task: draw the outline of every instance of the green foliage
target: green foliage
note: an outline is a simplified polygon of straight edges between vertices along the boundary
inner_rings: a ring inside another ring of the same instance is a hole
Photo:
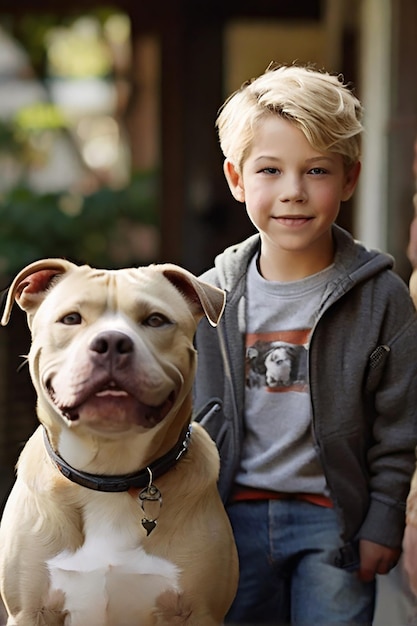
[[[46,102],[36,102],[36,103],[22,107],[17,111],[12,121],[17,130],[21,132],[37,132],[45,130],[54,130],[64,128],[68,125],[67,121],[63,113],[59,107],[53,104]]]
[[[96,20],[101,34],[108,19],[115,15],[120,15],[120,8],[110,6],[90,7],[87,11],[83,2],[76,2],[66,11],[56,11],[38,10],[32,11],[28,10],[21,13],[17,20],[3,11],[0,17],[3,26],[7,28],[17,40],[23,44],[37,75],[46,76],[48,63],[48,41],[51,33],[58,27],[64,29],[71,29],[76,21],[82,16],[88,16]],[[78,58],[82,50],[73,49],[72,51]],[[89,62],[89,58],[85,58],[85,62]]]
[[[86,263],[99,267],[117,267],[151,262],[156,259],[149,259],[149,246],[140,247],[148,237],[156,236],[158,223],[156,213],[157,193],[156,176],[153,172],[133,176],[130,186],[120,190],[102,189],[88,196],[79,196],[68,193],[57,193],[40,195],[24,187],[15,188],[0,200],[0,273],[10,276],[32,261],[48,257],[64,257],[79,263]]]

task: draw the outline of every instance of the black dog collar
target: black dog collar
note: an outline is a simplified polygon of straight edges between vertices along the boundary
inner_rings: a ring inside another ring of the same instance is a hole
[[[191,425],[188,425],[182,432],[179,439],[173,448],[164,455],[150,464],[145,468],[135,473],[123,475],[107,476],[109,475],[96,475],[80,471],[72,467],[53,450],[45,428],[43,429],[44,443],[47,451],[50,457],[60,472],[67,478],[73,482],[87,488],[98,491],[105,492],[120,492],[127,491],[131,488],[144,488],[149,485],[150,477],[156,478],[162,475],[172,468],[188,450],[192,429]]]

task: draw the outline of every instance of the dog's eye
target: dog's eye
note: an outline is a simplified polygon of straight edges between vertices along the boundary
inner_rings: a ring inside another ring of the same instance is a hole
[[[149,326],[153,328],[158,328],[167,325],[171,323],[169,319],[164,315],[159,313],[153,313],[147,318],[143,321],[144,326]]]
[[[68,325],[76,325],[81,324],[82,319],[80,314],[76,312],[74,312],[68,314],[61,318],[60,322],[63,324]]]

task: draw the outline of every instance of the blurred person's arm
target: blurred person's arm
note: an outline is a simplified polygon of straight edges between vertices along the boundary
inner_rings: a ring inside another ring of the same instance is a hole
[[[406,525],[403,542],[404,560],[404,566],[409,578],[409,583],[413,592],[417,597],[417,469],[412,479],[410,491],[407,501]],[[417,308],[417,138],[414,145],[414,159],[412,169],[416,185],[416,192],[413,197],[414,211],[414,217],[411,223],[410,228],[409,243],[407,249],[407,255],[412,267],[412,272],[409,283],[410,293],[416,308]]]
[[[414,217],[410,225],[409,244],[408,243],[407,254],[408,258],[412,266],[412,271],[409,282],[410,293],[416,308],[417,308],[417,193],[413,196],[414,208]]]
[[[416,192],[413,197],[414,211],[414,217],[410,225],[409,241],[407,249],[407,256],[411,264],[413,270],[410,279],[409,284],[411,296],[417,309],[417,138],[414,145],[414,157],[412,169],[416,185]]]
[[[403,541],[403,557],[404,567],[408,576],[410,588],[417,597],[417,472],[415,472],[412,480],[410,492],[407,501],[407,507],[406,524]],[[417,273],[415,270],[413,274]]]

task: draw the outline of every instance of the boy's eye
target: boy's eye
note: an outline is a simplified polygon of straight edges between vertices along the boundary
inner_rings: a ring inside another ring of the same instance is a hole
[[[264,168],[260,171],[263,173],[270,174],[275,174],[279,173],[279,170],[277,168],[271,167],[266,167],[268,168]]]
[[[312,168],[309,172],[310,174],[317,175],[326,174],[327,172],[328,171],[323,168],[319,167],[314,167],[316,168]]]

